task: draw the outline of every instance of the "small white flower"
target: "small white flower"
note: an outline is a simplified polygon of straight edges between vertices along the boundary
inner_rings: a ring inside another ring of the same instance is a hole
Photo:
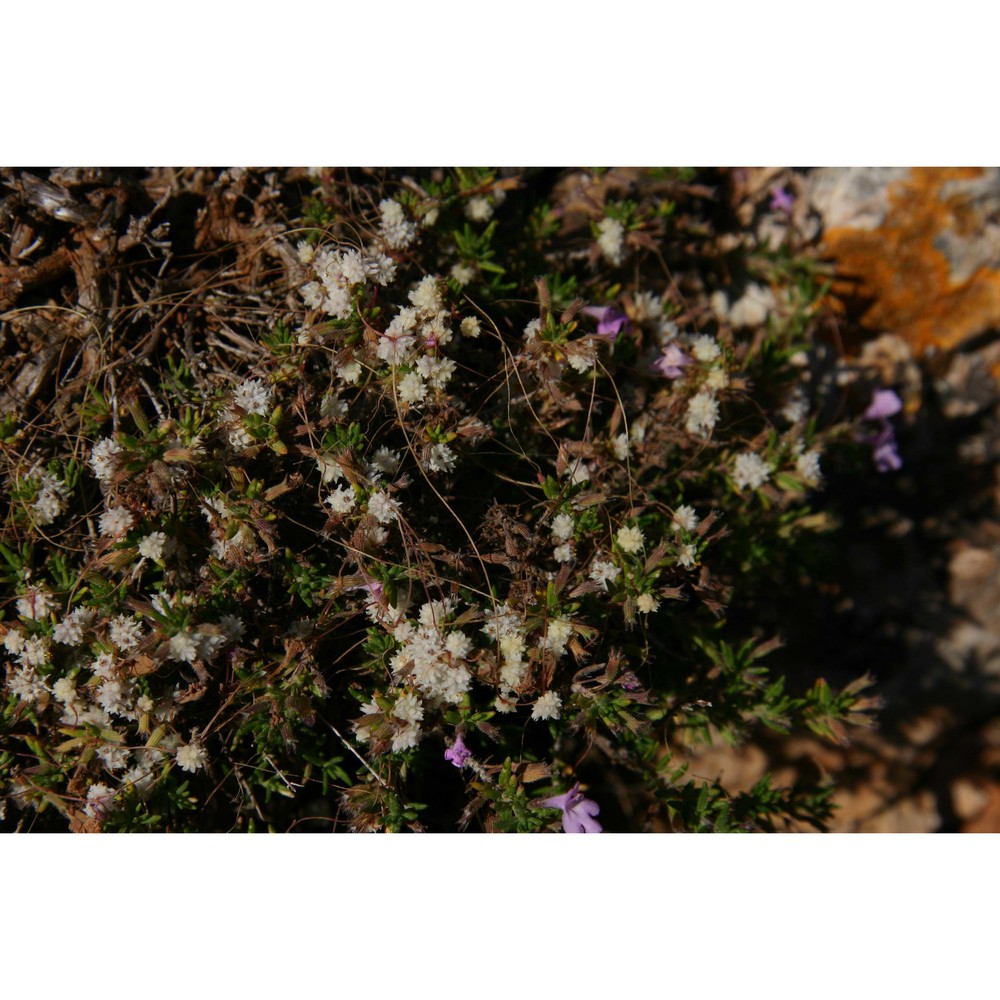
[[[382,524],[387,524],[397,519],[400,506],[398,502],[392,499],[385,493],[381,491],[376,491],[368,498],[368,511]]]
[[[709,335],[698,335],[691,338],[690,347],[691,352],[695,358],[704,363],[708,363],[717,359],[721,354],[721,349],[715,339]]]
[[[169,654],[171,659],[178,661],[193,662],[197,657],[199,641],[196,635],[187,631],[183,631],[172,636],[169,641]]]
[[[325,484],[338,481],[343,478],[345,478],[342,466],[334,459],[326,455],[321,455],[316,458],[317,467],[321,474],[322,482]]]
[[[11,628],[6,634],[4,638],[4,646],[8,652],[16,655],[22,651],[25,643],[25,635],[19,629]]]
[[[660,317],[662,313],[662,299],[650,292],[641,292],[636,295],[634,300],[635,312],[637,322],[642,322]]]
[[[615,581],[622,571],[610,561],[595,559],[591,567],[590,579],[594,582],[602,585],[605,590],[608,590],[608,583]]]
[[[116,457],[122,450],[121,446],[111,437],[100,440],[93,448],[89,462],[97,478],[104,484],[108,484],[112,478],[117,467],[117,461]]]
[[[471,221],[482,222],[488,221],[493,216],[493,207],[488,198],[481,195],[477,195],[469,199],[465,206],[465,214]]]
[[[640,613],[647,614],[657,611],[661,603],[655,599],[652,595],[645,593],[637,597],[636,608]]]
[[[694,544],[683,544],[678,549],[678,564],[685,568],[690,568],[694,566],[696,561],[696,548]]]
[[[233,402],[246,413],[252,414],[265,415],[269,414],[273,390],[260,379],[247,379],[242,381],[233,394]]]
[[[432,472],[451,472],[454,467],[456,459],[455,453],[446,444],[440,443],[436,443],[431,446],[428,460],[428,466]]]
[[[619,529],[616,539],[619,546],[626,554],[635,554],[641,551],[645,540],[644,535],[641,529],[637,527],[630,527],[626,526]]]
[[[625,462],[629,455],[630,449],[629,437],[625,432],[614,437],[611,442],[613,452],[617,460]]]
[[[451,269],[450,273],[451,277],[463,287],[471,282],[476,277],[476,271],[472,266],[462,263],[456,263]]]
[[[720,391],[726,389],[729,385],[730,381],[729,376],[726,371],[720,368],[713,368],[708,373],[705,380],[705,386],[714,391]]]
[[[436,315],[442,308],[441,291],[438,279],[432,275],[426,275],[419,283],[416,288],[409,292],[408,298],[418,312],[430,316]]]
[[[330,506],[334,513],[345,514],[351,511],[355,506],[356,500],[353,488],[348,487],[338,487],[326,497],[326,504]]]
[[[320,407],[320,413],[321,417],[331,419],[340,419],[347,415],[348,411],[348,405],[346,401],[342,400],[337,392],[326,393],[321,400]]]
[[[55,607],[51,593],[41,588],[35,588],[28,591],[17,600],[16,604],[19,615],[23,617],[35,620],[43,620]]]
[[[167,548],[167,537],[165,533],[161,531],[154,531],[142,538],[138,544],[138,552],[141,557],[157,561],[162,558]]]
[[[414,224],[406,220],[402,206],[393,199],[384,199],[379,205],[381,216],[380,230],[382,237],[387,245],[392,248],[404,248],[412,242],[416,235],[416,228]]]
[[[394,734],[391,745],[392,752],[401,752],[410,749],[418,744],[420,736],[420,731],[419,727],[416,723],[412,723],[405,726]]]
[[[599,236],[596,242],[603,256],[613,265],[620,265],[623,259],[625,229],[621,222],[611,218],[605,218],[598,224]]]
[[[66,508],[66,504],[62,494],[55,489],[43,487],[39,492],[32,508],[35,515],[35,520],[38,525],[45,526],[52,524],[55,520]]]
[[[734,463],[733,478],[734,485],[740,490],[748,488],[755,491],[770,479],[771,468],[758,454],[751,452],[744,452],[737,456]]]
[[[410,372],[403,377],[398,386],[400,399],[403,403],[414,405],[424,400],[427,394],[427,387],[422,377],[416,372]]]
[[[392,714],[394,717],[408,723],[416,723],[423,719],[424,715],[423,707],[419,698],[415,695],[407,693],[401,696],[397,701],[393,709]]]
[[[569,514],[561,513],[556,516],[553,520],[551,531],[553,537],[559,541],[564,542],[569,541],[573,536],[575,524],[573,518]]]
[[[18,656],[18,662],[25,666],[40,667],[47,665],[49,660],[50,639],[46,636],[37,636],[25,640],[22,648]]]
[[[560,718],[561,708],[562,704],[560,696],[554,691],[550,690],[541,696],[536,700],[531,713],[531,719],[536,720],[541,720],[556,719]]]
[[[401,461],[401,457],[399,453],[393,451],[386,446],[382,446],[377,450],[369,463],[368,472],[370,478],[377,479],[383,476],[394,476],[399,469]]]
[[[541,328],[541,318],[534,318],[525,327],[523,333],[524,339],[529,342],[537,338]]]
[[[466,317],[461,321],[460,328],[462,335],[471,339],[477,339],[481,334],[480,322],[478,317]]]
[[[819,462],[820,454],[817,450],[810,450],[799,455],[796,462],[796,467],[798,472],[806,483],[810,485],[817,485],[821,479],[821,471]]]
[[[353,360],[337,368],[337,374],[339,378],[347,384],[356,384],[360,379],[362,372],[362,368],[359,362]]]
[[[554,559],[559,562],[573,562],[573,547],[568,543],[562,543],[554,548],[553,553]]]
[[[81,644],[83,635],[82,608],[64,617],[53,629],[53,639],[59,643],[72,646],[77,646]]]
[[[87,804],[84,811],[87,816],[98,818],[105,816],[113,807],[113,803],[117,792],[102,783],[96,783],[89,788],[86,796]]]
[[[791,394],[780,412],[781,416],[792,424],[797,423],[805,419],[808,414],[809,405],[804,393],[800,387],[797,387]]]
[[[448,358],[434,358],[426,355],[417,360],[417,368],[421,375],[435,388],[443,388],[451,378],[456,368],[455,362]]]
[[[699,522],[699,518],[693,507],[686,505],[682,505],[674,511],[673,519],[679,527],[689,532],[695,531]]]
[[[113,538],[118,537],[130,529],[134,523],[134,519],[131,513],[123,507],[117,506],[109,509],[99,517],[99,531],[101,536]]]
[[[56,680],[52,687],[52,693],[56,700],[65,705],[72,705],[76,700],[77,694],[75,681],[69,677],[63,677]]]
[[[137,646],[142,637],[142,626],[138,619],[124,615],[118,615],[109,625],[109,637],[112,643],[122,651],[127,651]]]
[[[700,392],[689,400],[687,411],[686,430],[693,434],[703,434],[712,430],[719,417],[719,404],[711,393]]]
[[[175,758],[179,768],[190,773],[194,773],[205,766],[207,762],[207,754],[204,748],[196,743],[179,746],[175,752]]]

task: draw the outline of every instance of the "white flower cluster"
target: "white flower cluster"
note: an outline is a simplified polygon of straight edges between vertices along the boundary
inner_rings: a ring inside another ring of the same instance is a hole
[[[700,392],[689,400],[687,410],[687,417],[685,427],[689,434],[707,435],[714,428],[719,416],[719,405],[712,393]]]
[[[624,526],[617,533],[616,540],[620,548],[627,554],[636,554],[642,551],[645,540],[644,534],[640,528],[636,527]]]
[[[123,507],[115,506],[105,511],[99,519],[99,532],[102,537],[117,538],[129,530],[134,525],[134,519],[131,513]]]
[[[466,659],[473,649],[473,642],[459,629],[446,630],[444,620],[454,608],[454,602],[450,599],[425,603],[418,614],[418,623],[406,620],[394,627],[393,636],[403,644],[390,661],[396,683],[408,683],[416,688],[432,703],[457,704],[471,686],[473,676]]]
[[[70,493],[64,481],[46,472],[38,474],[38,491],[32,507],[35,521],[39,526],[46,526],[52,524],[58,516],[65,511]]]
[[[118,461],[116,457],[121,453],[122,448],[113,438],[109,437],[101,440],[93,447],[89,463],[96,477],[105,486],[109,484],[117,468]]]
[[[621,222],[606,216],[598,225],[599,235],[597,241],[598,248],[607,261],[615,266],[620,265],[624,258],[624,242],[625,230]]]
[[[273,390],[260,379],[244,379],[233,393],[233,403],[245,413],[266,416],[270,413]]]
[[[353,248],[343,249],[324,247],[313,254],[311,264],[317,280],[307,282],[299,291],[308,308],[321,309],[334,319],[347,320],[353,313],[353,289],[370,281],[386,287],[395,277],[396,263],[384,253],[370,254]]]
[[[744,452],[737,456],[734,462],[733,475],[733,482],[737,489],[742,490],[747,489],[756,490],[769,480],[772,469],[758,454],[751,452]]]
[[[381,217],[380,228],[380,233],[387,246],[394,249],[402,249],[407,247],[414,239],[416,235],[416,226],[406,218],[402,206],[393,199],[385,199],[380,202],[379,207]]]

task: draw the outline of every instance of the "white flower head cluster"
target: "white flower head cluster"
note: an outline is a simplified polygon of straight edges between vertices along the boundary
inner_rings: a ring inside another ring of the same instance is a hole
[[[47,590],[39,587],[29,590],[17,600],[16,604],[19,615],[25,618],[36,620],[43,620],[56,607],[51,593]]]
[[[663,306],[661,297],[649,292],[644,291],[637,294],[634,299],[634,309],[636,321],[640,323],[661,318]]]
[[[599,236],[596,242],[601,253],[609,263],[616,266],[621,264],[624,257],[624,242],[625,230],[621,222],[606,216],[598,225]]]
[[[554,691],[550,690],[538,698],[532,708],[531,719],[536,720],[556,720],[560,718],[562,703],[560,696]]]
[[[699,523],[699,518],[692,506],[688,505],[681,505],[674,511],[673,518],[676,524],[682,529],[690,533],[695,531]]]
[[[99,519],[99,532],[102,537],[117,538],[129,530],[134,525],[134,517],[125,507],[115,506],[104,512]]]
[[[714,428],[719,416],[719,404],[712,393],[700,392],[689,400],[685,427],[688,433],[704,435],[709,433]]]
[[[501,654],[502,664],[500,674],[501,686],[509,693],[521,684],[527,672],[528,665],[524,658],[527,643],[525,627],[519,615],[511,609],[506,602],[494,609],[487,609],[485,613],[486,622],[482,630],[491,640],[497,642]]]
[[[190,773],[194,773],[206,766],[208,758],[204,747],[197,743],[191,743],[177,748],[175,752],[175,759],[179,768]]]
[[[109,485],[117,468],[117,461],[116,456],[120,454],[123,449],[113,438],[109,437],[101,440],[93,447],[89,463],[95,475],[103,485]]]
[[[693,356],[698,360],[704,363],[711,363],[720,357],[721,353],[721,349],[716,341],[712,336],[705,334],[700,334],[692,337],[690,341],[690,349]]]
[[[387,246],[394,249],[402,249],[407,247],[414,239],[416,235],[416,227],[414,223],[406,219],[404,211],[401,205],[393,199],[385,199],[380,202],[379,207],[381,217],[380,226],[380,233]]]
[[[450,276],[463,287],[471,282],[476,277],[476,270],[471,266],[462,262],[454,264],[450,271]]]
[[[325,502],[335,514],[345,514],[350,512],[356,505],[356,498],[352,487],[347,486],[345,487],[338,487],[327,496]]]
[[[628,459],[630,452],[630,447],[629,436],[625,433],[621,433],[611,440],[612,451],[618,461],[624,462]]]
[[[362,374],[363,369],[359,362],[355,360],[351,360],[337,368],[337,375],[345,384],[352,385],[358,383]]]
[[[60,479],[48,473],[40,473],[39,478],[39,484],[36,498],[32,506],[35,522],[40,526],[46,526],[52,524],[55,520],[66,508],[69,491],[65,483]]]
[[[348,403],[340,397],[339,393],[335,391],[326,393],[322,398],[320,404],[320,415],[324,418],[334,420],[338,420],[344,418],[348,413]]]
[[[169,550],[171,546],[166,534],[161,531],[154,531],[142,538],[138,544],[138,552],[141,557],[157,561],[161,559]]]
[[[244,379],[234,391],[233,396],[233,403],[245,413],[266,416],[270,413],[273,389],[265,384],[260,378]]]
[[[697,555],[695,545],[690,543],[679,545],[678,552],[678,564],[685,568],[692,568],[695,564]]]
[[[567,542],[571,540],[573,536],[575,528],[575,522],[571,515],[564,513],[559,513],[553,520],[551,531],[553,537],[560,542]]]
[[[799,474],[808,485],[816,486],[820,483],[822,476],[820,466],[820,453],[815,450],[810,450],[802,453],[797,457],[796,464],[796,468]]]
[[[417,369],[421,376],[426,379],[433,388],[443,388],[451,378],[456,368],[455,362],[449,358],[437,358],[425,355],[419,358],[417,362]]]
[[[541,639],[539,643],[539,648],[553,653],[558,660],[566,653],[567,644],[572,636],[573,630],[572,623],[565,619],[554,619],[547,622]]]
[[[471,339],[477,339],[481,334],[481,325],[478,317],[467,317],[461,320],[460,328],[462,335]]]
[[[456,456],[452,449],[446,444],[442,443],[436,443],[430,446],[427,462],[428,467],[431,471],[449,473],[454,470]]]
[[[740,490],[748,489],[755,490],[762,486],[770,479],[771,467],[757,454],[753,452],[744,452],[737,456],[734,463],[733,478],[734,485]]]
[[[369,496],[367,507],[369,512],[380,524],[388,524],[397,519],[400,508],[399,502],[391,498],[383,491],[376,491]]]
[[[639,613],[646,614],[656,612],[660,606],[660,602],[654,598],[651,594],[646,593],[639,595],[636,601],[636,608]]]
[[[599,559],[595,559],[591,567],[590,579],[594,582],[600,585],[607,591],[609,582],[613,583],[622,571],[610,561]]]
[[[401,463],[401,455],[385,446],[381,446],[375,453],[367,466],[367,475],[371,480],[379,481],[384,477],[393,477],[399,470]]]
[[[644,535],[641,529],[637,527],[624,526],[617,532],[616,541],[623,552],[630,555],[639,553],[642,549],[645,541]]]
[[[82,608],[77,608],[62,619],[53,629],[53,638],[55,642],[72,646],[78,646],[82,643],[84,631],[89,627],[94,615],[92,609]]]
[[[124,652],[135,648],[143,636],[143,630],[140,622],[137,618],[121,614],[111,621],[108,633],[110,641],[120,650]]]
[[[493,206],[489,198],[483,195],[475,195],[467,201],[464,209],[466,217],[470,220],[476,222],[487,222],[493,215]]]
[[[804,392],[800,386],[797,386],[789,396],[780,412],[781,416],[790,423],[797,423],[805,419],[808,414],[809,404]]]
[[[405,404],[415,406],[423,401],[427,394],[427,385],[419,373],[414,371],[406,374],[399,382],[398,389],[400,401]]]
[[[427,614],[420,613],[421,624],[403,622],[395,627],[393,634],[402,640],[402,646],[393,656],[391,662],[394,678],[399,682],[406,681],[414,686],[432,703],[458,704],[472,685],[472,671],[465,660],[474,647],[467,636],[459,630],[446,631],[440,622],[444,609],[439,607],[437,616],[438,624],[434,623]]]

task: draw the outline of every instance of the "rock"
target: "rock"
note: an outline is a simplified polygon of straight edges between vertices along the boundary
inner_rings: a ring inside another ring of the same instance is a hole
[[[826,168],[813,172],[806,186],[807,196],[824,223],[823,247],[836,264],[839,276],[832,288],[834,304],[851,305],[860,313],[860,325],[873,333],[893,332],[910,342],[919,353],[931,348],[950,349],[975,336],[1000,328],[1000,226],[995,221],[1000,205],[1000,171],[996,168]]]
[[[981,816],[989,804],[991,799],[990,792],[979,783],[969,778],[960,778],[953,783],[951,789],[952,806],[957,817],[963,821],[971,821]]]
[[[932,833],[940,828],[941,822],[933,793],[927,789],[913,796],[894,803],[887,808],[859,825],[858,832],[881,833]]]

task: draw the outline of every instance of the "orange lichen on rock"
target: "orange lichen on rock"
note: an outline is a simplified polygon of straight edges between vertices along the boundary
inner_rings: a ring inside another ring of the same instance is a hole
[[[976,183],[985,173],[981,168],[915,168],[903,179],[888,184],[888,210],[882,223],[874,229],[843,227],[829,229],[824,236],[824,246],[837,265],[838,277],[831,289],[832,307],[843,312],[852,301],[860,310],[860,325],[874,333],[891,331],[906,339],[918,353],[931,346],[947,350],[978,334],[1000,326],[1000,264],[988,248],[978,245],[985,222]]]

